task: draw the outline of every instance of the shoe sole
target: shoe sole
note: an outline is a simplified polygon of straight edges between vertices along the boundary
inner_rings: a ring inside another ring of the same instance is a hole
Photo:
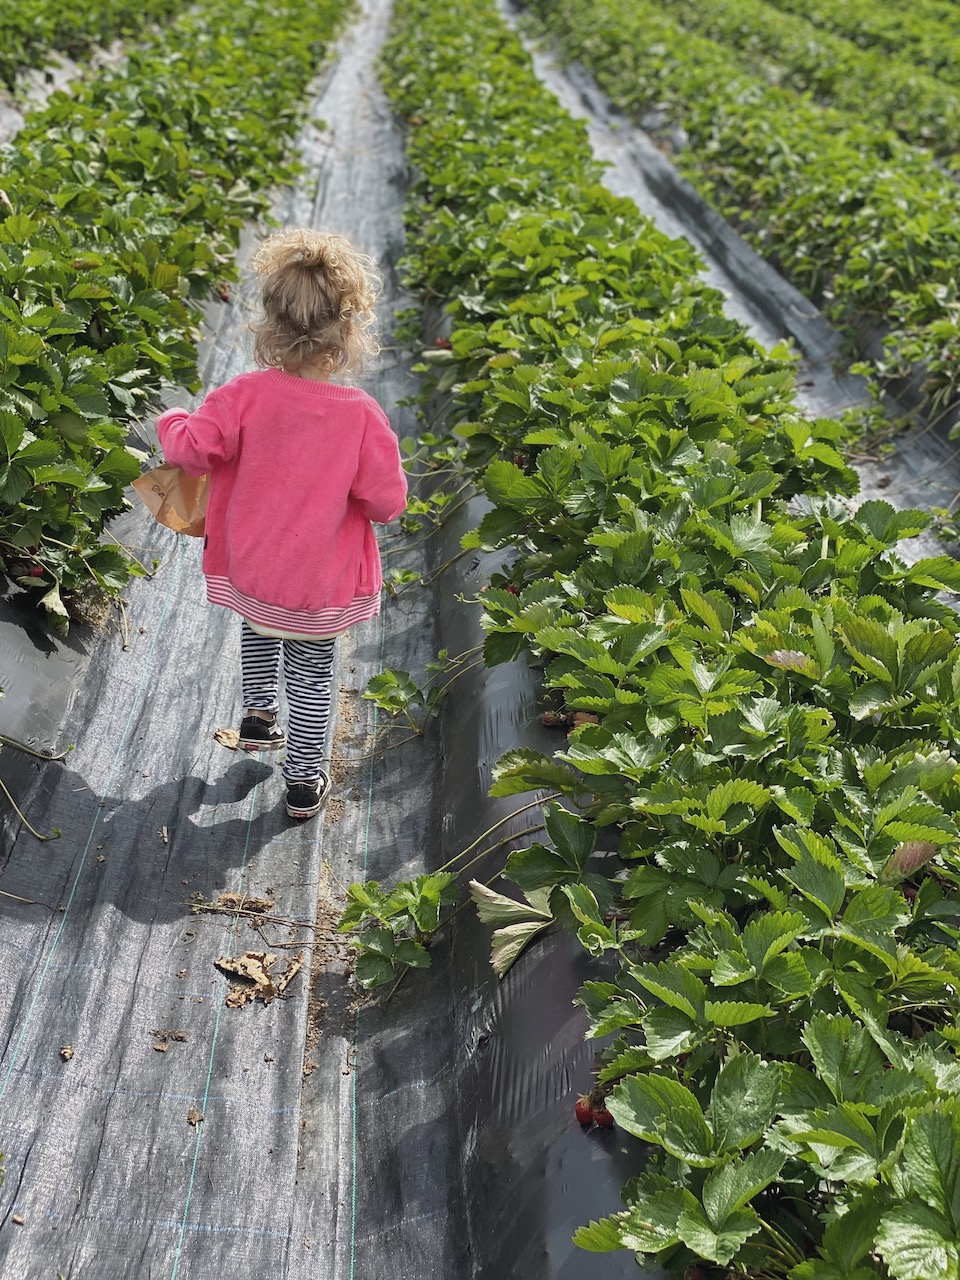
[[[315,804],[309,807],[295,807],[287,803],[286,808],[287,815],[293,819],[304,820],[309,818],[317,814],[323,806],[323,801],[322,799]]]
[[[240,749],[250,752],[266,752],[280,750],[286,746],[286,740],[284,739],[278,742],[272,742],[266,743],[258,741],[246,740],[241,738],[238,743]]]

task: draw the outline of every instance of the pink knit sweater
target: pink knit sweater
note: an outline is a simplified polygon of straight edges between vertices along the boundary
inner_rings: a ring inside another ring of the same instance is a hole
[[[192,475],[211,475],[203,563],[210,598],[260,622],[305,633],[333,632],[378,612],[382,567],[371,521],[386,523],[404,510],[407,488],[396,438],[382,409],[372,397],[358,388],[300,378],[275,369],[239,375],[209,395],[194,413],[175,407],[162,414],[156,424],[166,460]]]

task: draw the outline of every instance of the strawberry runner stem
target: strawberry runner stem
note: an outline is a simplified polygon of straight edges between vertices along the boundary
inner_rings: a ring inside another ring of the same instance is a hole
[[[48,835],[43,835],[34,828],[19,807],[6,785],[0,779],[0,788],[10,803],[20,820],[37,839],[43,842],[49,842],[62,837],[62,831],[58,828],[53,828]]]
[[[477,839],[440,867],[436,869],[437,874],[451,869],[464,857],[484,841],[498,829],[515,818],[531,809],[539,807],[551,801],[561,798],[560,793],[553,793],[528,803],[500,819],[480,835]],[[537,826],[533,830],[541,829]],[[466,865],[473,865],[472,862]]]

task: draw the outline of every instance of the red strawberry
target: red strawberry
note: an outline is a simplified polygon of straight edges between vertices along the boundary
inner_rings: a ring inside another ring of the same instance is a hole
[[[518,595],[517,588],[511,584],[507,584],[504,588],[506,592],[515,596]]]
[[[42,566],[38,565],[34,565],[27,569],[27,575],[32,577],[39,578],[44,576],[44,570]]]
[[[575,1105],[575,1112],[576,1118],[581,1125],[590,1125],[595,1120],[595,1113],[593,1108],[590,1103],[589,1098],[585,1095],[581,1095]]]
[[[445,337],[438,337],[435,344],[438,348],[446,350],[452,350],[452,343],[450,339]]]
[[[604,1107],[594,1111],[593,1116],[595,1122],[599,1127],[606,1128],[612,1128],[614,1125],[614,1116]]]

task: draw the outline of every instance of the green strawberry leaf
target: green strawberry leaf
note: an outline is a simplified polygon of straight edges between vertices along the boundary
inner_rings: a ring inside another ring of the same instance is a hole
[[[664,1061],[690,1051],[704,1039],[706,1032],[680,1010],[668,1007],[658,1007],[647,1012],[642,1019],[646,1042],[646,1048],[650,1058],[655,1061]]]
[[[893,1280],[960,1280],[960,1243],[955,1230],[943,1216],[925,1204],[913,1202],[892,1207],[884,1214],[877,1232],[876,1246]]]
[[[840,1015],[817,1014],[808,1021],[800,1035],[809,1050],[818,1074],[831,1091],[838,1102],[855,1101],[869,1097],[870,1090],[878,1083],[884,1067],[883,1055],[865,1028],[856,1024],[848,1017]]]
[[[700,1257],[727,1266],[749,1238],[761,1229],[760,1219],[752,1209],[741,1209],[731,1214],[719,1228],[715,1228],[708,1220],[701,1206],[685,1208],[678,1221],[677,1228],[683,1242]]]
[[[711,1225],[719,1231],[734,1213],[745,1206],[777,1177],[786,1159],[785,1153],[768,1148],[730,1161],[711,1171],[704,1183],[701,1195],[704,1208]]]
[[[960,1123],[954,1105],[943,1111],[918,1115],[908,1129],[903,1154],[905,1175],[911,1190],[931,1208],[942,1214],[950,1225],[955,1236],[960,1237]]]
[[[660,1145],[678,1158],[698,1167],[708,1167],[717,1161],[712,1155],[712,1137],[699,1104],[692,1093],[677,1081],[651,1075],[632,1075],[623,1080],[608,1097],[607,1104],[617,1123],[628,1132],[647,1141]]]
[[[777,1063],[768,1063],[752,1053],[742,1053],[728,1061],[721,1070],[713,1087],[706,1115],[707,1122],[713,1131],[716,1149],[723,1152],[743,1149],[756,1141],[770,1125],[776,1112],[781,1080],[781,1070]]]

